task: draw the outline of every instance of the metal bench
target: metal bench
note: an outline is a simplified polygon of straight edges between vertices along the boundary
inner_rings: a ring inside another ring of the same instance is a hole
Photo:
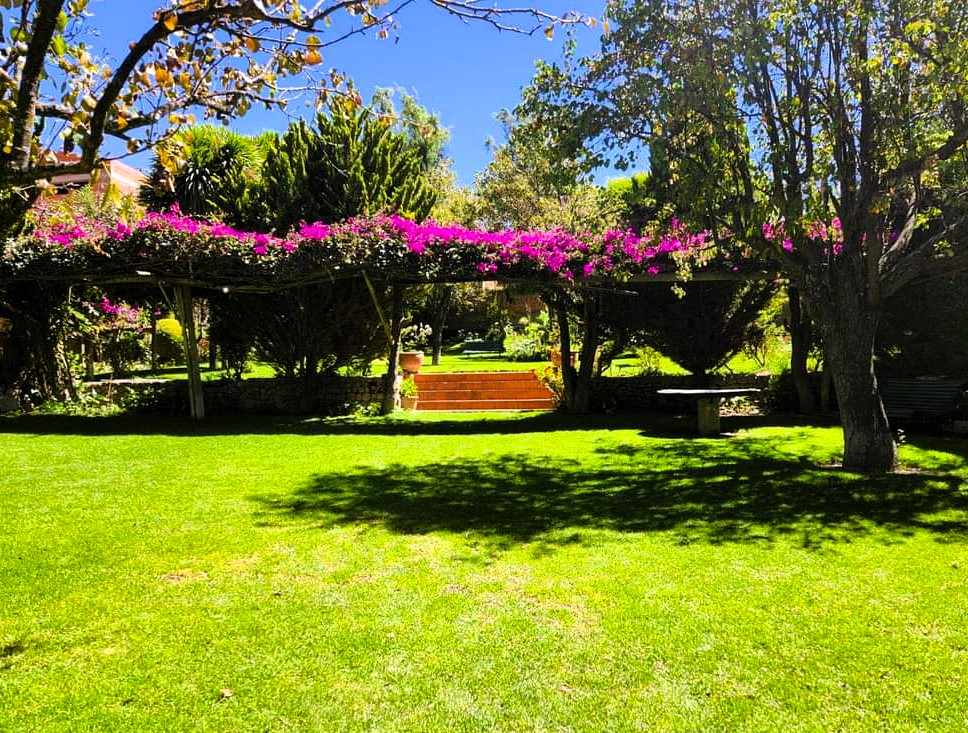
[[[953,415],[960,408],[965,391],[965,381],[950,379],[886,378],[880,382],[882,398],[887,416],[891,421],[908,422],[928,422]]]

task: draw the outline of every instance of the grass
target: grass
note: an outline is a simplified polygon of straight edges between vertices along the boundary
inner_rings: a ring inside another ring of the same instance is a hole
[[[968,686],[968,464],[963,440],[923,439],[902,448],[908,472],[874,480],[822,467],[838,458],[837,428],[726,422],[734,436],[704,441],[683,436],[681,423],[604,416],[578,421],[555,415],[490,418],[445,415],[384,420],[214,420],[198,426],[177,419],[30,417],[0,421],[0,730],[246,731],[251,730],[434,731],[638,730],[689,731],[965,730]]]

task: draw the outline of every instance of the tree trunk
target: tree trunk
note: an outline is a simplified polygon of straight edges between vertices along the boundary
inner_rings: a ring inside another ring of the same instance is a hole
[[[574,398],[571,410],[577,413],[586,413],[590,411],[591,405],[591,395],[595,364],[595,358],[599,343],[600,330],[599,323],[598,302],[594,296],[588,295],[585,300],[584,309],[583,339],[579,360],[579,367],[575,381]]]
[[[95,376],[94,349],[94,345],[91,338],[84,336],[81,341],[82,356],[84,364],[84,369],[85,379],[89,380],[93,380]]]
[[[150,372],[156,373],[159,367],[158,358],[157,317],[153,308],[151,308],[150,325],[150,343],[149,347],[150,353],[149,360]]]
[[[791,286],[788,290],[788,295],[790,315],[789,324],[791,339],[791,377],[798,396],[800,414],[813,414],[816,409],[816,401],[809,382],[807,362],[812,340],[812,323],[810,317],[804,313],[801,301],[801,295],[798,288]]]
[[[434,286],[437,290],[433,294],[434,309],[431,320],[432,336],[432,365],[436,366],[440,364],[440,360],[442,355],[443,335],[444,328],[453,297],[454,286],[447,284]]]
[[[834,289],[834,294],[822,307],[825,352],[837,396],[844,436],[844,455],[843,464],[845,469],[872,474],[889,472],[896,467],[896,447],[881,399],[875,374],[873,357],[878,315],[853,293],[841,287]]]
[[[554,307],[559,333],[559,348],[560,352],[563,396],[563,402],[567,410],[572,410],[575,402],[575,384],[577,376],[571,362],[572,350],[567,309],[563,303],[557,302]]]
[[[443,336],[442,329],[434,328],[433,333],[432,362],[432,366],[439,366],[442,354],[442,338]]]
[[[832,378],[829,365],[829,360],[825,355],[824,360],[821,384],[820,393],[820,412],[827,413],[831,411],[832,397]]]

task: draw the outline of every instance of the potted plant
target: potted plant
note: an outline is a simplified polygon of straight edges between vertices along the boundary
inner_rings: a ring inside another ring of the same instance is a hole
[[[415,410],[417,406],[418,396],[418,389],[415,382],[411,377],[403,380],[400,388],[400,392],[402,407],[406,410]]]
[[[418,374],[423,363],[424,353],[419,347],[426,344],[431,334],[430,326],[415,324],[402,329],[401,337],[403,348],[398,357],[398,363],[405,374]]]
[[[399,355],[398,363],[406,374],[418,374],[423,362],[424,355],[422,351],[401,351]]]

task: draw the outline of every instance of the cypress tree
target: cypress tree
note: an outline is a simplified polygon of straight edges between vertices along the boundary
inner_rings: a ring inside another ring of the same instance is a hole
[[[270,141],[256,198],[259,211],[275,231],[285,232],[302,221],[336,222],[353,216],[392,212],[416,219],[426,218],[436,201],[436,193],[432,188],[425,173],[421,152],[406,135],[395,130],[387,119],[368,109],[355,109],[346,104],[334,103],[326,113],[317,116],[315,130],[304,121],[293,123],[284,134]]]

